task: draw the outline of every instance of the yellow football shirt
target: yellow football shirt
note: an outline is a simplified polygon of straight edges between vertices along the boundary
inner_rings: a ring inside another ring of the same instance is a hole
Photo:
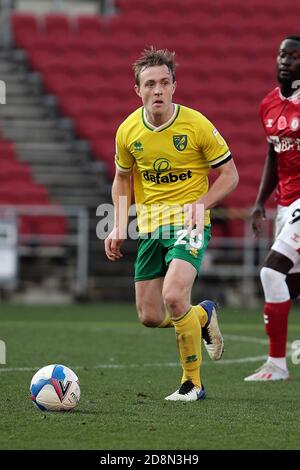
[[[171,224],[182,225],[183,221],[182,207],[187,203],[194,202],[208,192],[208,175],[210,167],[215,168],[231,159],[230,151],[224,139],[210,121],[198,111],[174,103],[174,113],[170,120],[160,127],[155,127],[148,122],[144,107],[137,109],[119,126],[116,136],[116,152],[115,161],[117,168],[121,171],[133,171],[135,200],[137,208],[138,225],[140,233],[148,233],[154,231],[158,226]],[[205,224],[210,222],[209,211],[206,211]]]

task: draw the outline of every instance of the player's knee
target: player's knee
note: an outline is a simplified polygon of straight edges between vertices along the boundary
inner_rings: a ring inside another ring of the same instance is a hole
[[[275,287],[281,287],[282,283],[285,283],[286,275],[280,272],[268,267],[263,267],[260,272],[260,276],[262,284],[264,288],[269,286],[271,285]]]
[[[157,320],[150,317],[142,317],[141,319],[140,317],[140,322],[145,326],[151,328],[155,328],[159,326],[160,322],[157,321]]]
[[[182,293],[174,290],[169,290],[171,291],[167,291],[163,292],[163,300],[167,310],[172,314],[175,314],[179,312],[182,312],[183,307],[182,304],[183,304]]]
[[[153,310],[150,305],[148,307],[142,304],[138,304],[140,305],[137,305],[137,309],[139,320],[143,325],[147,327],[154,328],[158,326],[161,322],[157,317],[157,312],[153,311]]]
[[[265,296],[265,300],[268,302],[275,303],[284,302],[290,299],[289,290],[286,281],[286,275],[280,272],[273,269],[267,267],[263,267],[260,272],[260,276]]]

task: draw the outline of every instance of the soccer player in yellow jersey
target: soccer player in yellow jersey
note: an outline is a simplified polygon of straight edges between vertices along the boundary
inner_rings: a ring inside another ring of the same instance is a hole
[[[194,401],[205,398],[205,390],[200,378],[201,352],[201,335],[211,359],[216,360],[221,358],[223,350],[223,339],[219,329],[215,302],[206,300],[195,306],[191,306],[191,292],[194,281],[200,270],[202,259],[210,238],[210,228],[209,209],[214,206],[235,188],[238,182],[238,174],[226,142],[210,122],[199,112],[173,103],[172,98],[176,88],[175,73],[175,53],[167,50],[157,50],[153,47],[146,49],[134,65],[135,79],[135,90],[144,105],[131,114],[119,127],[116,137],[116,172],[112,188],[112,195],[115,211],[114,228],[105,241],[105,251],[109,260],[116,261],[122,257],[121,245],[126,236],[128,213],[130,205],[132,175],[134,180],[134,191],[137,210],[139,235],[138,250],[135,267],[136,304],[140,321],[147,327],[174,327],[183,371],[180,387],[165,400]],[[218,177],[212,186],[208,188],[208,174],[211,167],[217,171]]]

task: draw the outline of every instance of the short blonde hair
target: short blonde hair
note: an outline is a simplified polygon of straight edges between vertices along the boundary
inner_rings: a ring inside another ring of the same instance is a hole
[[[158,50],[153,46],[148,49],[144,49],[139,59],[134,62],[133,67],[134,72],[135,76],[135,81],[136,85],[140,86],[140,73],[145,69],[149,67],[165,65],[167,66],[172,76],[173,82],[176,80],[175,76],[175,72],[177,65],[175,62],[175,51],[172,52],[166,49],[162,49]]]

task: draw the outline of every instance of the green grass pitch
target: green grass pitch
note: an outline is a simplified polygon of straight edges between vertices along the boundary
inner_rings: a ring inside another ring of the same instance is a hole
[[[82,449],[129,450],[144,449],[148,450],[255,449],[299,449],[300,409],[299,405],[300,365],[294,365],[289,357],[289,367],[292,379],[286,382],[274,383],[244,383],[243,378],[260,366],[267,351],[261,312],[232,309],[220,310],[220,321],[225,339],[225,359],[217,363],[211,362],[203,349],[202,378],[207,390],[207,400],[190,403],[166,402],[163,398],[178,387],[181,375],[173,329],[151,329],[141,326],[137,320],[134,306],[104,304],[43,307],[14,306],[2,305],[0,312],[0,339],[5,340],[7,351],[7,364],[0,366],[1,399],[0,404],[0,449]],[[69,413],[43,413],[35,408],[29,399],[29,384],[36,370],[50,363],[60,363],[72,368],[78,374],[81,384],[81,400],[76,409]],[[289,342],[300,339],[300,314],[298,306],[290,313]]]

